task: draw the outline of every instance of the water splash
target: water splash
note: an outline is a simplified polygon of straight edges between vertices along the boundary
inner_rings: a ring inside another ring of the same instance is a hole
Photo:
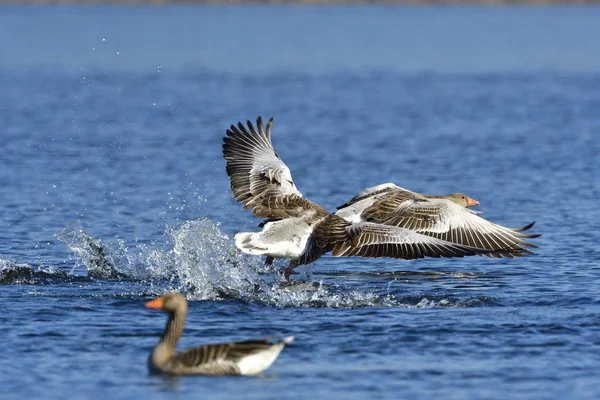
[[[7,258],[0,258],[0,285],[38,284],[49,283],[59,280],[63,280],[68,278],[67,273],[59,268],[55,267],[37,267],[24,263],[17,263],[11,259]]]
[[[311,282],[295,282],[291,284],[277,280],[274,276],[273,271],[265,270],[261,260],[257,257],[247,257],[236,248],[232,239],[221,231],[218,226],[205,218],[195,221],[189,221],[170,232],[174,245],[174,265],[178,276],[191,298],[198,299],[239,299],[267,304],[278,307],[357,307],[373,305],[392,306],[393,300],[389,297],[382,297],[375,294],[356,291],[345,292],[340,286]],[[308,279],[312,274],[312,267],[301,269]]]
[[[173,244],[174,271],[184,287],[197,299],[248,298],[266,286],[266,281],[259,276],[257,266],[247,261],[235,247],[232,240],[220,230],[218,225],[213,223],[207,219],[201,219],[194,221],[188,221],[178,228],[170,231]]]
[[[60,232],[54,235],[57,239],[67,245],[76,255],[76,266],[83,266],[87,271],[87,275],[91,277],[103,277],[108,278],[125,277],[125,274],[117,270],[116,265],[116,259],[117,252],[107,252],[104,245],[100,239],[96,239],[85,233],[81,225],[80,221],[74,221],[69,224]]]
[[[301,274],[307,281],[284,282],[271,268],[264,267],[260,258],[245,255],[236,248],[233,240],[220,230],[219,224],[203,218],[166,229],[172,245],[171,250],[163,251],[147,245],[140,245],[133,248],[126,248],[122,241],[115,243],[106,243],[85,233],[78,220],[69,224],[55,236],[74,252],[77,266],[84,266],[92,278],[115,278],[135,281],[154,294],[172,291],[185,293],[189,299],[202,300],[237,300],[262,303],[276,307],[320,307],[351,308],[375,306],[382,307],[406,307],[415,308],[477,306],[477,300],[466,304],[451,297],[405,296],[400,291],[392,289],[391,281],[383,291],[379,288],[354,288],[323,282],[311,282],[312,266],[301,268]]]

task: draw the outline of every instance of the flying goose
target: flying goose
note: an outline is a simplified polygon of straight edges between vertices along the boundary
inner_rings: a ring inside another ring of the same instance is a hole
[[[386,183],[365,189],[356,195],[349,201],[338,207],[336,214],[351,222],[361,222],[361,215],[365,209],[372,206],[375,202],[383,197],[389,196],[395,189],[402,190],[410,193],[415,198],[424,201],[428,199],[443,199],[448,200],[462,207],[467,208],[479,205],[479,201],[473,199],[462,193],[452,193],[446,196],[432,195],[425,195],[415,192],[411,192],[406,189],[401,188],[392,183]],[[474,212],[476,215],[480,212]]]
[[[148,367],[151,374],[179,375],[256,375],[270,367],[286,344],[294,340],[294,337],[288,337],[278,342],[272,342],[270,338],[238,342],[215,344],[210,344],[188,349],[175,355],[175,349],[182,333],[187,313],[188,303],[184,296],[177,294],[168,294],[162,297],[150,301],[145,304],[145,308],[156,309],[167,312],[169,316],[165,330],[160,341],[154,348],[148,359]]]
[[[522,239],[539,237],[541,235],[521,233],[533,227],[534,222],[520,228],[508,228],[488,221],[478,216],[476,212],[466,209],[471,205],[475,205],[479,203],[461,194],[455,194],[448,196],[426,196],[400,187],[392,183],[386,183],[362,191],[348,202],[338,208],[336,214],[350,222],[359,222],[364,221],[406,228],[430,236],[455,243],[489,250],[502,249],[501,251],[493,251],[486,254],[489,256],[510,258],[532,252],[523,246],[538,247]]]
[[[504,247],[485,249],[450,242],[418,233],[402,227],[368,222],[350,222],[303,197],[294,184],[289,169],[277,154],[271,142],[272,117],[263,130],[262,118],[258,116],[256,129],[249,120],[246,127],[240,123],[236,126],[232,125],[224,138],[223,152],[234,198],[257,216],[266,219],[260,226],[263,231],[238,233],[235,237],[236,246],[245,253],[257,255],[267,255],[267,263],[274,258],[291,259],[284,275],[287,280],[294,268],[299,265],[312,263],[328,251],[334,256],[387,257],[406,259],[429,257],[459,257],[504,251]]]

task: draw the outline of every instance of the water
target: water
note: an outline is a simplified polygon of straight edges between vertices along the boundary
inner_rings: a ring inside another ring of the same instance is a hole
[[[457,7],[2,7],[0,18],[0,123],[1,129],[0,174],[0,296],[4,334],[0,380],[4,398],[161,398],[202,396],[221,399],[306,398],[599,398],[597,379],[600,364],[599,199],[600,59],[598,8]],[[221,138],[229,124],[259,116],[275,116],[274,143],[304,195],[332,210],[365,187],[389,181],[430,195],[461,191],[480,201],[485,218],[511,227],[537,220],[533,232],[542,234],[536,254],[522,259],[392,260],[335,259],[327,256],[293,277],[314,283],[294,290],[281,286],[279,268],[267,269],[258,258],[239,254],[231,239],[240,230],[255,230],[259,221],[232,199],[221,155]],[[181,347],[214,341],[292,334],[297,337],[262,378],[149,378],[144,361],[163,327],[165,315],[142,308],[145,301],[166,291],[183,291],[190,301],[190,312]]]

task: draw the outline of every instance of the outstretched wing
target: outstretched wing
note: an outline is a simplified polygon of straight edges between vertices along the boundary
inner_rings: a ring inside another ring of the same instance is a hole
[[[357,194],[350,200],[344,204],[336,208],[339,210],[346,208],[369,198],[376,197],[381,195],[385,193],[389,193],[401,188],[396,185],[392,183],[385,183],[373,187],[367,188]]]
[[[236,200],[243,203],[246,210],[260,203],[268,197],[292,194],[301,197],[303,196],[296,188],[289,169],[276,152],[271,141],[272,117],[268,122],[265,130],[262,123],[262,118],[258,116],[255,128],[249,120],[246,127],[240,122],[237,127],[232,125],[223,140],[223,155],[226,161],[226,171],[230,179],[232,192]]]
[[[362,219],[365,221],[405,228],[429,236],[454,243],[493,251],[487,255],[498,257],[506,257],[521,256],[525,253],[532,253],[525,247],[538,247],[523,239],[527,238],[535,238],[541,235],[521,233],[530,228],[533,224],[517,229],[508,228],[488,221],[480,217],[470,210],[447,199],[435,198],[423,198],[412,196],[409,192],[402,190],[396,190],[381,197],[362,212]]]
[[[293,194],[274,197],[268,197],[264,199],[258,204],[253,207],[252,212],[257,216],[262,218],[277,219],[281,219],[293,217],[306,219],[309,223],[311,218],[318,219],[323,218],[331,214],[327,210],[315,203],[307,199]]]
[[[358,256],[375,258],[380,257],[385,257],[407,259],[414,259],[428,257],[461,257],[482,254],[490,251],[453,243],[424,235],[407,229],[397,227],[366,222],[351,224],[346,228],[348,236],[345,241],[336,243],[332,253],[333,256]]]

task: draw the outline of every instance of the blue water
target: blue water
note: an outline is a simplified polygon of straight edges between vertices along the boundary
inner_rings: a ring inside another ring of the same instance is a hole
[[[556,7],[200,7],[0,7],[0,325],[4,329],[0,373],[1,398],[186,398],[237,399],[295,398],[596,399],[600,397],[600,208],[600,41],[600,8]],[[316,283],[291,290],[280,285],[278,268],[266,269],[259,258],[239,254],[232,243],[234,233],[255,229],[259,221],[232,199],[221,155],[221,139],[228,125],[260,116],[275,116],[273,142],[305,196],[332,210],[365,187],[389,181],[430,195],[461,191],[480,201],[484,218],[510,227],[535,221],[537,254],[520,259],[371,260],[324,257],[292,277]],[[255,378],[190,378],[170,380],[148,376],[145,361],[164,324],[165,315],[142,308],[145,301],[166,291],[181,291],[190,299],[190,313],[181,346],[272,335],[295,335],[296,339],[263,376]],[[109,277],[99,258],[114,266]]]

